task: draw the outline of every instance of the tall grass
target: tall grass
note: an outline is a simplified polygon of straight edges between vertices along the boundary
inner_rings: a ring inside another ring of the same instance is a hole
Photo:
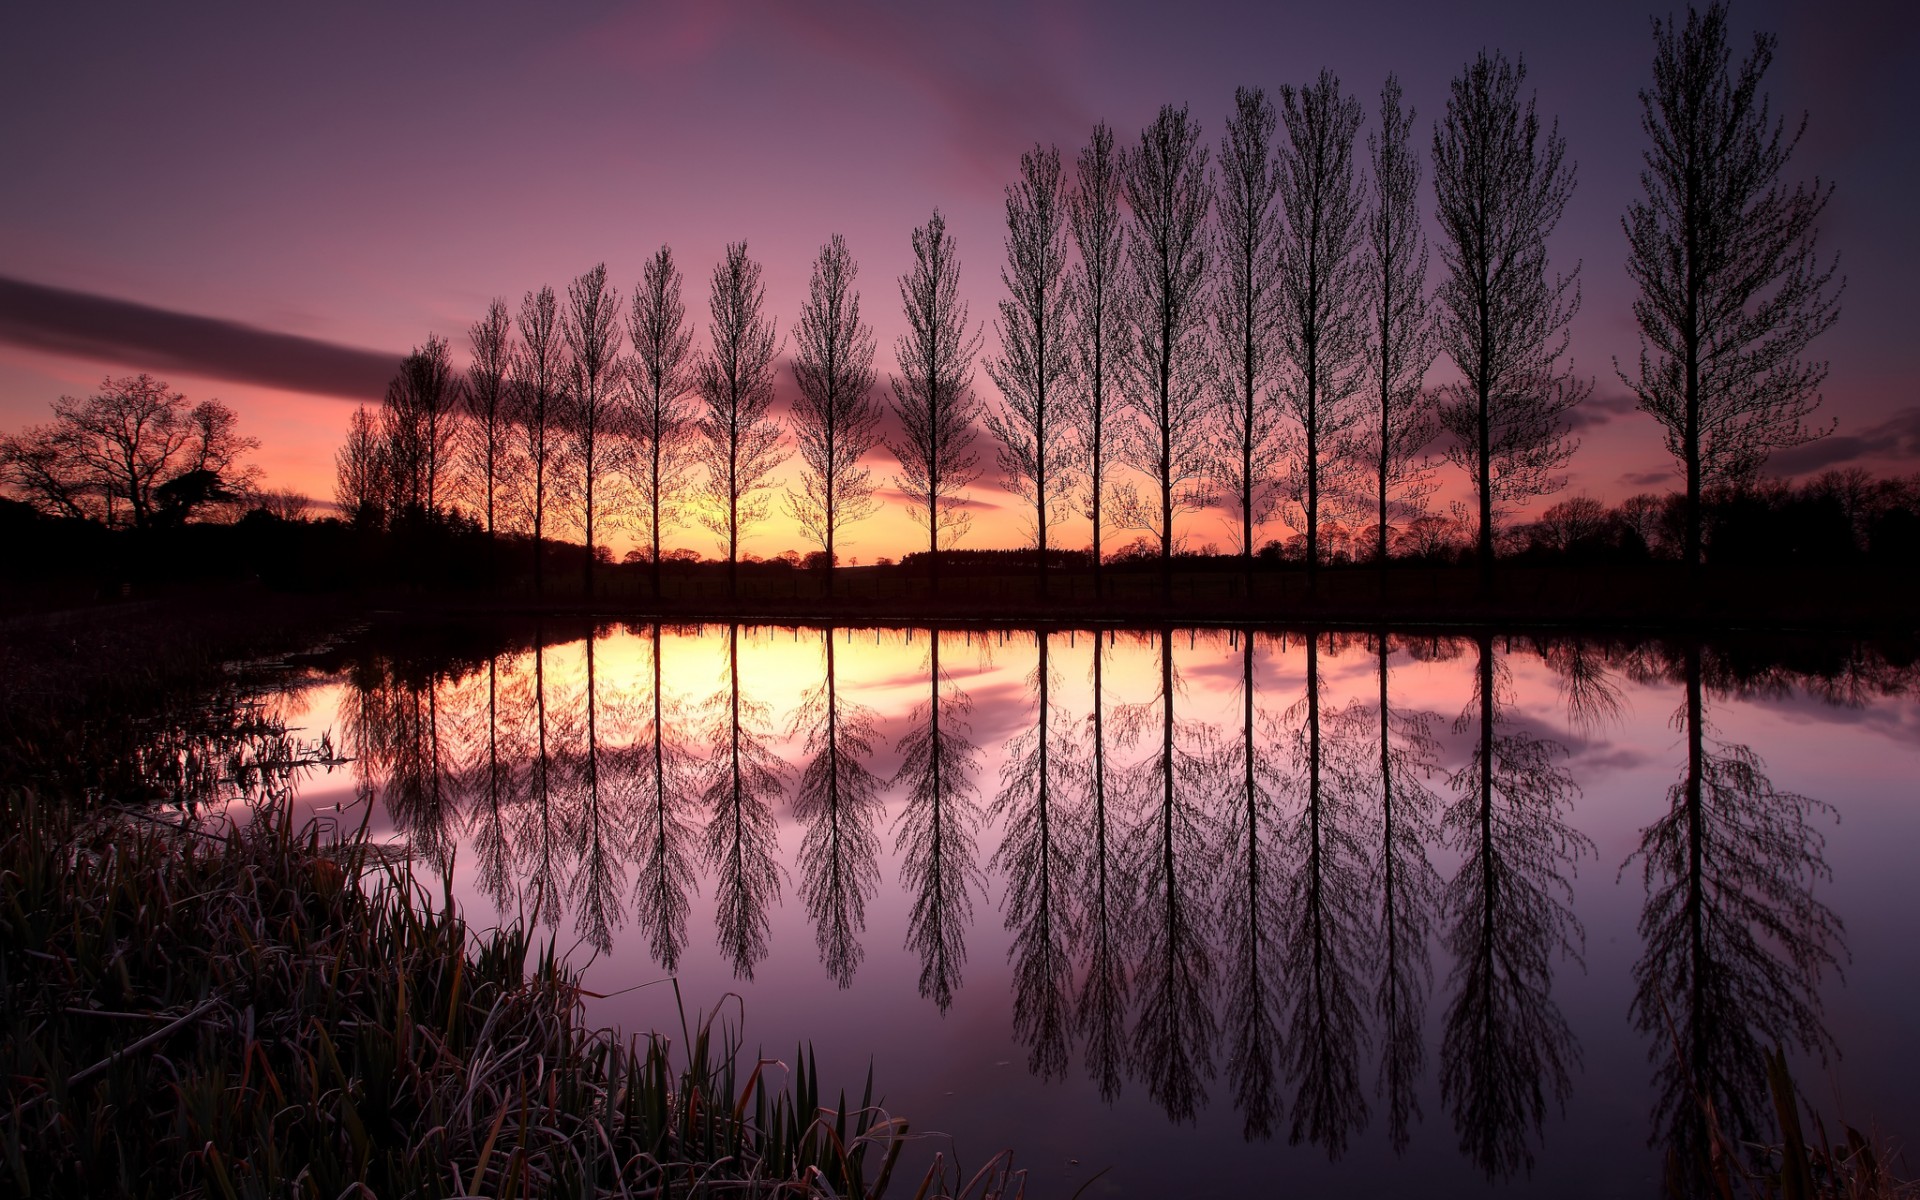
[[[447,894],[436,898],[372,853],[363,834],[328,840],[278,805],[219,831],[107,813],[84,814],[16,788],[0,800],[0,1190],[23,1196],[79,1194],[228,1197],[881,1195],[909,1133],[873,1103],[871,1076],[857,1103],[823,1093],[810,1051],[796,1057],[780,1088],[771,1063],[744,1064],[737,1029],[698,1021],[676,1046],[661,1033],[628,1038],[585,1025],[579,979],[517,927],[477,935],[466,927]],[[968,1194],[1017,1194],[1021,1181],[1001,1158],[961,1189]],[[945,1194],[953,1183],[939,1159],[916,1194]]]

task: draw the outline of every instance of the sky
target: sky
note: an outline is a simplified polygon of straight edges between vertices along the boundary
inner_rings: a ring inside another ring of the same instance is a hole
[[[1579,269],[1584,304],[1571,332],[1574,367],[1595,382],[1566,492],[1611,499],[1676,483],[1657,425],[1633,408],[1613,366],[1638,356],[1619,216],[1639,191],[1639,103],[1651,56],[1650,5],[972,3],[723,3],[375,5],[34,5],[10,17],[0,63],[0,431],[43,419],[55,397],[89,392],[105,376],[149,370],[195,399],[222,398],[257,438],[267,485],[330,497],[334,455],[354,404],[376,402],[397,357],[437,332],[463,353],[466,329],[492,299],[567,281],[603,261],[625,297],[655,247],[673,246],[703,338],[707,273],[733,240],[765,266],[768,308],[783,336],[797,314],[814,254],[832,232],[848,237],[885,377],[902,327],[896,281],[911,263],[909,233],[939,207],[959,245],[963,295],[992,352],[1004,246],[1003,191],[1034,142],[1057,144],[1069,161],[1100,119],[1127,145],[1163,103],[1186,103],[1216,146],[1236,85],[1299,86],[1327,67],[1374,112],[1385,75],[1399,74],[1424,148],[1452,76],[1483,47],[1523,57],[1543,117],[1557,119],[1579,173],[1576,194],[1549,247],[1554,270]],[[1775,457],[1783,475],[1847,465],[1907,474],[1920,467],[1920,423],[1907,299],[1920,262],[1910,200],[1920,182],[1920,146],[1906,118],[1920,87],[1920,12],[1902,5],[1742,3],[1732,9],[1738,46],[1758,28],[1780,36],[1767,86],[1778,112],[1809,117],[1792,173],[1836,182],[1821,234],[1846,279],[1840,323],[1814,346],[1831,364],[1822,415],[1836,424],[1828,439]],[[975,485],[974,547],[1018,544],[1015,502],[990,471]],[[852,531],[854,557],[910,550],[914,531],[897,506]],[[766,555],[801,546],[790,524],[776,520],[747,548]],[[1228,544],[1226,513],[1194,517],[1189,536]],[[980,369],[975,387],[988,405],[999,396]],[[1056,536],[1084,545],[1084,521]]]

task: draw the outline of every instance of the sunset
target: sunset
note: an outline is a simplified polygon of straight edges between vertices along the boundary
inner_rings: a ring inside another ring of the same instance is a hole
[[[1524,1194],[1881,1200],[1916,1195],[1912,927],[1920,725],[1920,396],[1913,334],[1916,12],[1860,2],[1597,5],[916,4],[663,3],[32,7],[0,47],[0,1021],[0,1176],[22,1195],[1018,1197]]]

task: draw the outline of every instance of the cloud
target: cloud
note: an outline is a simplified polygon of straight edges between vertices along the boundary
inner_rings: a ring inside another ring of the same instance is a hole
[[[1623,472],[1619,477],[1619,482],[1625,485],[1635,487],[1652,487],[1671,482],[1675,477],[1675,471],[1670,467],[1660,467],[1648,470]]]
[[[943,501],[943,509],[947,508],[977,511],[996,511],[1005,506],[983,498],[973,491]],[[883,485],[875,488],[874,495],[890,505],[903,506],[914,504],[915,500],[899,488],[891,485]],[[974,547],[959,547],[966,550]],[[983,479],[982,483],[991,482]]]
[[[301,392],[355,399],[378,398],[402,356],[257,328],[225,319],[177,312],[110,297],[64,289],[0,276],[0,341],[44,351],[164,372],[174,371]]]
[[[1568,415],[1567,423],[1570,430],[1578,431],[1607,424],[1616,417],[1635,411],[1638,402],[1633,393],[1594,394],[1573,409]]]
[[[1769,468],[1785,475],[1799,475],[1862,459],[1875,458],[1910,460],[1920,459],[1920,407],[1908,407],[1881,422],[1853,435],[1832,435],[1776,453],[1769,459]]]
[[[845,59],[923,96],[946,114],[955,146],[987,179],[1002,180],[1010,173],[1010,156],[1033,142],[1036,136],[1069,136],[1091,127],[1092,117],[1060,87],[1058,64],[1044,61],[1019,40],[1008,39],[970,12],[962,19],[942,21],[923,13],[913,19],[902,15],[919,10],[858,0],[825,5],[773,5],[768,13],[823,54]]]
[[[823,0],[797,5],[776,0],[706,0],[700,3],[666,3],[627,11],[583,29],[578,46],[627,68],[649,72],[709,69],[753,33],[772,29],[781,55],[806,54],[835,72],[850,68],[883,79],[904,94],[922,100],[941,115],[944,135],[973,180],[997,188],[1013,175],[1015,155],[1037,140],[1085,136],[1093,117],[1062,87],[1060,66],[1034,38],[1058,40],[1062,17],[1025,17],[1025,38],[1007,38],[1002,19],[968,8],[953,16],[929,6],[888,5],[872,0]]]

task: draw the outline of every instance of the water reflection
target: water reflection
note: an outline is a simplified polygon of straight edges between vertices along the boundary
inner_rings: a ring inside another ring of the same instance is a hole
[[[637,717],[634,834],[635,881],[633,895],[637,922],[645,931],[653,960],[669,973],[676,971],[688,937],[689,894],[696,882],[696,757],[681,738],[687,723],[683,702],[665,690],[661,628],[656,624],[648,630],[645,677],[649,682],[646,699]]]
[[[1430,732],[1430,716],[1419,709],[1396,710],[1391,703],[1389,640],[1384,634],[1376,638],[1377,706],[1371,714],[1377,735],[1372,768],[1375,774],[1362,785],[1380,802],[1372,885],[1377,907],[1375,1011],[1379,1022],[1380,1060],[1377,1091],[1385,1098],[1390,1139],[1397,1152],[1409,1142],[1411,1122],[1420,1115],[1417,1089],[1425,1070],[1425,1012],[1433,977],[1429,949],[1441,885],[1427,848],[1436,841],[1435,818],[1438,799],[1425,782],[1438,771],[1438,744]],[[1369,715],[1363,708],[1353,715],[1361,721]]]
[[[741,684],[738,625],[731,625],[724,634],[727,652],[722,687],[702,705],[702,722],[710,751],[701,801],[709,815],[702,841],[707,864],[714,871],[718,941],[738,977],[751,980],[755,965],[767,954],[768,904],[779,899],[782,869],[776,860],[777,846],[773,806],[783,793],[786,767],[771,749],[771,706],[746,694]]]
[[[1574,1088],[1582,1055],[1562,999],[1584,968],[1573,882],[1596,845],[1575,825],[1574,751],[1627,718],[1627,687],[1679,688],[1684,764],[1634,854],[1646,889],[1630,1016],[1654,1063],[1653,1125],[1686,1187],[1704,1188],[1712,1163],[1708,1113],[1734,1141],[1765,1134],[1763,1048],[1830,1049],[1817,990],[1842,957],[1840,920],[1814,893],[1827,874],[1820,802],[1775,785],[1752,748],[1717,736],[1708,714],[1715,698],[1807,692],[1845,702],[1911,685],[1912,670],[1854,651],[1786,663],[1684,645],[1552,640],[1517,649],[1495,637],[1063,631],[1001,635],[1007,669],[960,653],[963,632],[640,628],[594,639],[552,639],[539,627],[463,660],[422,663],[368,652],[345,672],[345,727],[366,786],[430,869],[468,861],[493,904],[572,927],[592,950],[620,955],[628,916],[652,960],[675,973],[695,954],[694,897],[711,894],[716,955],[745,980],[768,958],[785,885],[791,879],[826,977],[845,990],[884,949],[867,945],[872,913],[903,929],[920,995],[945,1014],[961,988],[978,901],[994,896],[1005,928],[1011,1031],[1033,1076],[1056,1081],[1081,1070],[1107,1101],[1136,1085],[1174,1122],[1194,1122],[1222,1084],[1244,1137],[1310,1144],[1337,1158],[1367,1130],[1376,1105],[1395,1151],[1414,1140],[1424,1097],[1438,1096],[1464,1158],[1493,1180],[1528,1171]],[[1536,704],[1557,686],[1567,731],[1558,738]]]
[[[1443,891],[1445,948],[1454,962],[1441,1046],[1441,1089],[1454,1120],[1461,1150],[1490,1177],[1506,1178],[1534,1162],[1533,1140],[1543,1125],[1550,1103],[1564,1107],[1580,1052],[1552,991],[1556,960],[1579,961],[1583,930],[1572,908],[1571,876],[1577,860],[1594,846],[1567,822],[1577,787],[1562,763],[1565,746],[1517,725],[1507,717],[1509,674],[1495,652],[1493,636],[1482,632],[1475,640],[1477,688],[1454,728],[1476,735],[1466,763],[1447,779],[1455,797],[1442,813],[1442,836],[1462,855],[1461,866]]]
[[[926,635],[928,694],[909,714],[908,729],[897,745],[903,760],[893,782],[905,799],[895,826],[895,849],[902,854],[901,879],[910,896],[907,943],[920,957],[919,991],[945,1011],[950,1007],[966,957],[965,940],[976,891],[984,885],[977,861],[976,831],[980,821],[975,781],[980,753],[969,739],[968,715],[972,707],[971,697],[941,669],[941,633],[936,630]]]
[[[1207,725],[1177,716],[1183,682],[1174,665],[1173,630],[1157,633],[1159,672],[1153,698],[1124,707],[1120,719],[1123,747],[1142,742],[1146,753],[1129,774],[1138,815],[1127,844],[1139,881],[1132,935],[1135,1002],[1138,1008],[1131,1033],[1130,1056],[1150,1095],[1176,1121],[1191,1120],[1206,1101],[1206,1083],[1213,1075],[1218,1022],[1214,1007],[1215,957],[1209,887],[1217,817],[1213,788],[1218,762]]]
[[[794,816],[807,828],[799,853],[803,895],[813,924],[821,961],[840,988],[847,988],[864,953],[859,940],[866,927],[866,905],[880,887],[879,839],[875,829],[882,807],[882,782],[867,765],[878,738],[874,711],[840,694],[836,670],[834,629],[819,634],[823,660],[821,681],[805,691],[792,717],[791,732],[803,739],[804,759],[793,803]]]
[[[1688,1194],[1718,1193],[1714,1176],[1726,1173],[1708,1123],[1715,1120],[1722,1136],[1744,1146],[1762,1143],[1770,1126],[1763,1053],[1777,1043],[1825,1056],[1831,1040],[1822,1023],[1817,987],[1823,973],[1838,968],[1842,922],[1814,893],[1815,884],[1830,877],[1822,837],[1810,820],[1832,811],[1811,798],[1776,788],[1752,748],[1715,739],[1707,714],[1702,649],[1689,643],[1678,669],[1685,695],[1673,721],[1685,733],[1686,757],[1680,779],[1668,790],[1666,811],[1645,830],[1639,849],[1647,897],[1638,927],[1645,946],[1634,970],[1633,1018],[1650,1043],[1657,1090],[1656,1137],[1665,1137],[1673,1180]]]
[[[1066,1075],[1073,971],[1070,954],[1074,920],[1071,902],[1078,866],[1077,841],[1065,810],[1084,768],[1069,718],[1058,699],[1059,683],[1050,655],[1052,634],[1036,634],[1036,666],[1026,682],[1034,707],[1033,723],[1009,741],[999,790],[989,815],[1004,828],[1003,840],[989,864],[1006,878],[1005,923],[1014,938],[1008,954],[1013,964],[1014,1032],[1028,1050],[1028,1069],[1047,1080]]]

